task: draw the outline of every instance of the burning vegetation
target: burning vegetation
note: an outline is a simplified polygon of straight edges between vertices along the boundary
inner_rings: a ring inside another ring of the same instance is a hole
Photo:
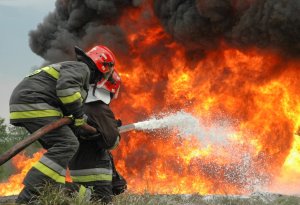
[[[119,98],[112,105],[115,112],[124,124],[145,120],[154,114],[182,110],[192,114],[208,129],[226,124],[231,131],[225,134],[217,130],[214,136],[191,136],[177,137],[177,131],[147,132],[138,131],[124,134],[120,146],[114,153],[117,166],[128,182],[129,190],[133,192],[142,192],[146,190],[152,193],[246,194],[261,188],[271,191],[277,191],[289,193],[299,192],[300,178],[300,85],[299,71],[300,39],[300,21],[299,16],[300,2],[295,0],[134,0],[89,1],[71,0],[56,0],[56,10],[51,12],[37,28],[30,32],[30,45],[32,50],[50,63],[74,58],[73,47],[77,45],[85,49],[97,44],[107,45],[117,56],[117,70],[121,73],[122,85]],[[29,167],[19,166],[23,176],[16,180],[14,175],[6,183],[1,183],[0,195],[16,194],[20,189],[22,178]],[[18,156],[14,161],[22,158],[20,162],[25,162],[24,156]],[[204,143],[203,138],[208,138]]]

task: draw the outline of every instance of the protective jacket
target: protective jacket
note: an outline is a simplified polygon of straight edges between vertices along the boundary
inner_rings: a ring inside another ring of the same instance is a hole
[[[114,149],[119,143],[120,137],[118,129],[118,125],[114,115],[109,106],[110,105],[108,105],[101,101],[97,101],[95,102],[85,103],[84,107],[84,111],[85,113],[88,117],[88,124],[96,128],[98,132],[96,140],[98,147],[104,149]]]
[[[35,71],[24,79],[14,90],[11,96],[10,103],[10,122],[15,125],[17,125],[21,122],[30,122],[37,121],[41,118],[50,117],[61,117],[64,115],[72,115],[76,118],[80,118],[83,114],[82,106],[87,94],[88,88],[90,71],[87,65],[81,62],[73,61],[68,61],[60,63],[53,64]]]

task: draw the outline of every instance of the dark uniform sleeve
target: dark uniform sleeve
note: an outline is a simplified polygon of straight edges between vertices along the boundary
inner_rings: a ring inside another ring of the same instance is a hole
[[[81,118],[83,114],[83,103],[87,95],[89,78],[90,73],[89,69],[86,64],[79,62],[73,61],[75,62],[70,62],[63,64],[60,70],[60,75],[57,81],[56,92],[58,97],[63,105],[64,108],[67,116],[72,114],[75,118]]]
[[[113,149],[118,146],[120,138],[119,131],[118,132],[117,122],[113,113],[108,105],[100,101],[96,101],[96,102],[87,103],[84,105],[84,109],[85,113],[88,117],[88,124],[96,128],[99,134],[99,137],[97,137],[97,142],[99,146],[99,148],[109,149]]]

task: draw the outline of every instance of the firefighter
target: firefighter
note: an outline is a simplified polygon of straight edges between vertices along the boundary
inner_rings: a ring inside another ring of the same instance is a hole
[[[48,124],[64,116],[68,116],[72,117],[75,126],[80,126],[86,123],[86,121],[83,109],[83,104],[87,95],[89,84],[95,83],[104,78],[108,79],[113,71],[113,62],[107,56],[108,51],[106,47],[96,46],[86,53],[79,48],[75,47],[77,61],[66,61],[46,66],[35,71],[30,75],[24,78],[14,90],[11,96],[9,104],[10,108],[10,121],[12,125],[25,127],[31,133]],[[48,150],[42,157],[28,172],[23,181],[24,187],[20,193],[16,201],[18,203],[28,203],[38,194],[39,190],[47,183],[60,186],[65,184],[65,175],[67,166],[79,147],[79,141],[69,126],[63,126],[41,137],[39,141],[43,148]],[[85,188],[80,191],[84,192]]]
[[[83,130],[79,129],[78,133],[80,144],[78,151],[69,164],[70,174],[73,182],[80,184],[93,190],[92,199],[95,200],[100,201],[105,204],[110,203],[113,195],[117,195],[125,191],[127,184],[125,180],[116,170],[110,150],[114,149],[119,144],[120,138],[118,127],[121,126],[121,121],[116,119],[109,105],[112,99],[116,99],[119,91],[121,80],[116,70],[115,69],[109,80],[104,79],[95,85],[91,85],[86,102],[84,106],[84,110],[88,120],[88,124],[96,128],[98,132],[97,134],[91,135]]]

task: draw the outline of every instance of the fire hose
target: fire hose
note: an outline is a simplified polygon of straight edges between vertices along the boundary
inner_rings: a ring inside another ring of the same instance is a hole
[[[73,122],[72,119],[68,118],[69,117],[65,117],[60,119],[42,127],[36,131],[31,134],[23,140],[19,142],[3,154],[0,157],[0,166],[12,158],[28,146],[37,140],[41,137],[49,132],[65,125],[69,125]],[[135,129],[135,128],[134,124],[130,124],[128,125],[122,126],[117,129],[119,129],[119,133],[122,133],[130,131]],[[97,132],[95,128],[86,124],[82,126],[81,127],[81,128],[91,133],[95,133]]]

